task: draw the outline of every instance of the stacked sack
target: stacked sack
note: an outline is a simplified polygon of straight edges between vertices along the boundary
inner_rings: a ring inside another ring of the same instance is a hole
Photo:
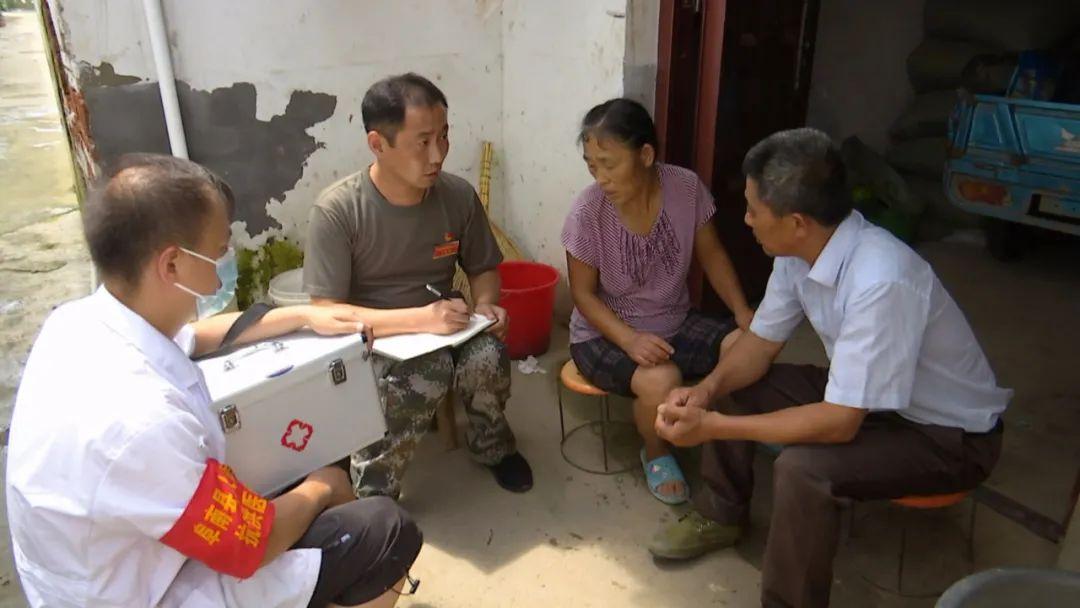
[[[907,57],[907,72],[916,96],[889,131],[892,144],[886,155],[888,161],[902,176],[912,194],[921,199],[925,209],[919,231],[922,239],[939,239],[956,228],[976,225],[977,217],[959,210],[948,201],[942,184],[949,117],[957,101],[960,88],[975,93],[1004,95],[1015,67],[1019,50],[1054,49],[1074,33],[1080,23],[1080,0],[927,0],[924,15],[925,40]]]

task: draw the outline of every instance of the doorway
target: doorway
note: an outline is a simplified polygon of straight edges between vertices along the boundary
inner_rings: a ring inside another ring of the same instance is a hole
[[[713,221],[731,257],[748,298],[753,302],[762,298],[772,264],[743,222],[745,204],[741,161],[749,147],[774,131],[805,125],[820,0],[665,0],[661,5],[660,39],[656,113],[661,142],[661,154],[665,161],[694,169],[716,198],[717,212]],[[700,272],[692,280],[692,289],[700,289],[702,310],[721,314],[727,309],[712,289],[704,289]]]

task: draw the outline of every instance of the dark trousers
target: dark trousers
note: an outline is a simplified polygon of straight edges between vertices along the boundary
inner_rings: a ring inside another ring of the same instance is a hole
[[[318,578],[309,606],[313,608],[322,608],[331,603],[350,606],[369,602],[383,595],[408,573],[422,546],[422,534],[410,516],[392,500],[386,497],[372,497],[349,502],[327,510],[320,514],[292,549],[311,548],[321,549],[322,557]]]
[[[854,440],[844,444],[789,445],[784,448],[773,467],[774,502],[763,564],[762,601],[763,606],[822,607],[829,605],[833,559],[837,549],[842,509],[850,500],[871,500],[955,492],[974,488],[986,478],[1000,455],[1001,425],[989,433],[965,433],[962,429],[913,423],[893,413],[869,413]],[[753,485],[754,442],[740,441],[715,441],[704,445],[702,468],[705,487],[695,498],[695,507],[706,517],[723,523],[746,524]],[[763,380],[732,395],[733,404],[714,406],[728,414],[764,413],[823,400],[829,371],[815,366],[774,365]]]

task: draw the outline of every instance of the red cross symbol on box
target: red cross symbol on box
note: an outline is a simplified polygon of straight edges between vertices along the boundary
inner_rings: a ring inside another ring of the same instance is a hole
[[[281,444],[286,447],[294,450],[301,453],[307,446],[313,434],[313,426],[298,419],[294,419],[288,425],[281,439]]]

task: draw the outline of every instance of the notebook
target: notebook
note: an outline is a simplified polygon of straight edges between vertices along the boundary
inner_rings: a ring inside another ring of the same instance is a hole
[[[469,325],[460,331],[452,334],[442,335],[427,333],[404,334],[376,339],[373,345],[373,351],[378,354],[399,361],[404,361],[447,347],[454,347],[459,346],[494,324],[496,321],[479,314],[473,314]]]

